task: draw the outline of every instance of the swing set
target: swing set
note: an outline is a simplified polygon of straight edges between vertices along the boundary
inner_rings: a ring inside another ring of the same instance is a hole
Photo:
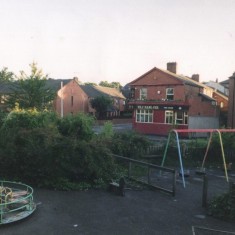
[[[171,130],[168,136],[167,142],[164,153],[161,165],[162,166],[164,165],[170,141],[172,134],[175,134],[177,147],[178,151],[178,155],[179,159],[182,178],[184,189],[185,187],[185,174],[183,166],[181,150],[179,139],[179,134],[184,133],[210,133],[210,136],[208,141],[206,151],[203,160],[201,168],[202,171],[204,168],[205,161],[207,157],[208,151],[212,141],[212,137],[214,133],[217,133],[219,136],[221,151],[224,169],[226,181],[229,182],[227,168],[224,151],[222,138],[221,133],[235,133],[235,129],[174,129],[172,130]]]

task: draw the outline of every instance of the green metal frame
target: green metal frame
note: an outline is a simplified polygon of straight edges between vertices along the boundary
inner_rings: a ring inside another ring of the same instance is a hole
[[[25,184],[20,183],[16,182],[4,181],[0,181],[0,225],[18,221],[27,217],[33,213],[35,211],[36,207],[35,203],[33,201],[33,188]],[[22,190],[28,193],[17,199],[10,200],[11,193],[16,193],[22,191]],[[5,195],[4,190],[6,187],[9,191],[10,192],[6,194]],[[22,202],[26,202],[27,203],[22,203]]]

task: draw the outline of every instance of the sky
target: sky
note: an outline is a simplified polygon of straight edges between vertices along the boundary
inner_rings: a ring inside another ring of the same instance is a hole
[[[19,0],[0,0],[0,70],[4,67],[18,75],[21,70],[30,73],[29,64],[36,62],[43,72],[53,79],[70,79],[77,76],[81,82],[93,82],[98,83],[101,81],[120,82],[123,86],[155,67],[166,69],[167,62],[177,62],[177,73],[189,76],[199,73],[201,82],[206,81],[225,80],[235,72],[235,0]]]

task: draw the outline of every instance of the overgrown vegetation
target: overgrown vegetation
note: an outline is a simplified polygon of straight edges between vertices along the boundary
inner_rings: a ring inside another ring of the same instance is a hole
[[[209,213],[213,216],[220,219],[225,220],[229,220],[234,221],[235,217],[235,192],[228,192],[230,193],[225,193],[219,196],[214,197],[209,204]]]
[[[114,133],[112,127],[112,123],[108,122],[104,125],[104,130],[100,134],[95,135],[92,129],[94,118],[83,113],[73,116],[68,116],[62,119],[58,117],[55,113],[47,111],[40,112],[35,109],[24,110],[17,107],[10,113],[6,116],[2,115],[0,131],[0,179],[19,181],[38,187],[43,187],[67,190],[72,189],[81,189],[104,184],[112,179],[117,178],[122,174],[123,170],[115,162],[110,153],[114,152],[129,157],[136,157],[147,148],[147,144],[146,140],[135,133]]]

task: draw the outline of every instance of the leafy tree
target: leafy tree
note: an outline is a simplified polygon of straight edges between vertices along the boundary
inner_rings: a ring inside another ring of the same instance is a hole
[[[27,75],[24,71],[21,71],[17,81],[13,82],[11,87],[11,91],[12,91],[9,95],[7,102],[10,108],[14,108],[17,103],[20,109],[25,109],[35,108],[38,110],[42,110],[50,108],[56,94],[56,92],[51,89],[47,87],[47,80],[48,76],[43,74],[42,70],[37,68],[37,64],[35,63],[30,64],[31,70],[31,74]]]
[[[119,90],[121,90],[122,87],[120,83],[118,82],[112,82],[110,83],[106,81],[102,81],[98,84],[101,86],[115,88]]]
[[[0,84],[3,84],[7,82],[15,80],[14,79],[14,73],[7,70],[9,69],[7,67],[3,67],[3,68],[0,72]]]
[[[86,85],[96,86],[97,84],[93,82],[87,82],[83,84]]]
[[[101,95],[102,96],[98,96],[90,101],[91,103],[92,108],[94,108],[98,114],[99,119],[100,118],[104,117],[106,113],[109,106],[111,106],[113,101],[112,100],[110,97]]]

